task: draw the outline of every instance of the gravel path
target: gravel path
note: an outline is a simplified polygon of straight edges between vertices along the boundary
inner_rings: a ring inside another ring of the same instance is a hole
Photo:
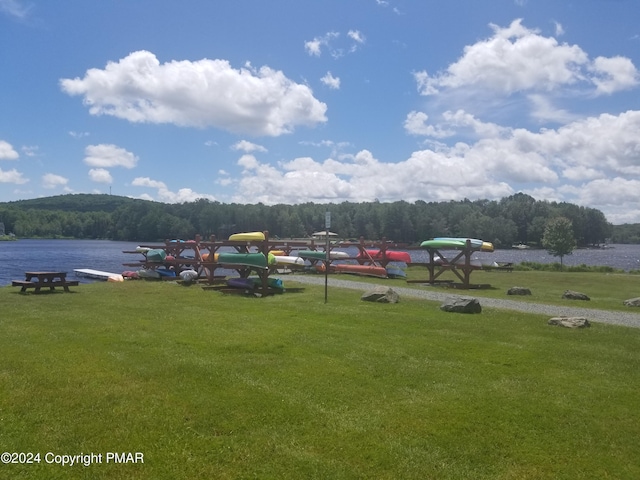
[[[551,317],[564,316],[572,316],[585,317],[591,322],[598,322],[640,328],[640,314],[575,307],[550,305],[516,301],[512,300],[477,297],[483,307],[512,310],[522,312],[547,315]],[[441,302],[448,298],[455,297],[468,297],[473,296],[472,292],[466,295],[460,295],[438,291],[434,291],[434,287],[425,287],[421,290],[394,286],[392,287],[401,297],[406,296]],[[346,288],[365,291],[371,289],[374,285],[367,283],[333,278],[329,278],[328,285],[332,287]],[[288,275],[285,279],[301,283],[324,285],[324,276],[308,275]]]

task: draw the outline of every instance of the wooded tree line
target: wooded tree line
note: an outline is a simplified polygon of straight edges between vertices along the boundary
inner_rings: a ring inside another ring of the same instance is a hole
[[[204,199],[180,204],[167,204],[107,195],[66,195],[0,204],[0,221],[4,222],[6,231],[21,237],[48,237],[97,238],[132,241],[156,241],[172,238],[191,239],[198,233],[207,239],[212,233],[222,240],[235,232],[268,230],[273,238],[305,237],[316,231],[324,229],[325,212],[331,211],[331,229],[342,238],[386,239],[404,243],[416,243],[438,236],[455,236],[479,238],[503,247],[518,243],[540,245],[546,224],[552,218],[562,216],[571,221],[578,246],[601,244],[608,239],[619,241],[614,235],[614,228],[599,210],[567,203],[539,201],[526,194],[519,193],[497,201],[483,200],[473,201],[425,202],[359,203],[278,205],[268,206],[261,204],[225,204]],[[640,242],[640,238],[627,235],[626,239]]]

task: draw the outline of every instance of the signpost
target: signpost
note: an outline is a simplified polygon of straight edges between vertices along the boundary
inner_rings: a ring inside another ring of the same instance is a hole
[[[328,210],[325,214],[325,233],[326,237],[325,254],[325,305],[328,301],[328,275],[330,260],[330,252],[329,231],[331,224],[331,214]]]

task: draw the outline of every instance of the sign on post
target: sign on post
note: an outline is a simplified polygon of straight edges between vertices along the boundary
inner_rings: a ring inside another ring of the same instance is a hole
[[[325,251],[325,302],[326,304],[328,300],[328,275],[330,260],[330,250],[329,235],[329,231],[331,224],[331,214],[328,210],[325,214],[325,227],[326,231],[325,234],[326,238]]]

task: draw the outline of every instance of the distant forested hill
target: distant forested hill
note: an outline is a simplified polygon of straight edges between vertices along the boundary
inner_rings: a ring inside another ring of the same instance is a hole
[[[471,201],[426,202],[422,201],[382,203],[378,202],[326,204],[307,203],[298,205],[224,204],[203,199],[181,204],[169,204],[109,195],[74,194],[4,203],[0,203],[0,222],[4,223],[6,231],[23,238],[99,238],[133,241],[154,241],[176,238],[189,239],[200,233],[204,239],[214,235],[221,240],[236,232],[268,230],[273,238],[304,237],[324,228],[325,212],[331,211],[332,229],[342,238],[388,239],[397,242],[414,244],[438,236],[453,236],[480,238],[502,248],[517,243],[540,245],[545,226],[548,220],[557,216],[565,216],[571,220],[578,245],[597,245],[609,240],[618,228],[609,224],[601,211],[568,203],[538,201],[522,192],[496,201],[483,200]],[[625,241],[640,241],[630,228],[623,231]]]
[[[28,209],[35,210],[59,210],[67,212],[112,212],[125,205],[129,205],[135,203],[143,203],[148,201],[126,197],[103,194],[68,194],[56,196],[23,200],[12,202],[0,203],[0,208],[11,207],[16,207],[24,210]]]

